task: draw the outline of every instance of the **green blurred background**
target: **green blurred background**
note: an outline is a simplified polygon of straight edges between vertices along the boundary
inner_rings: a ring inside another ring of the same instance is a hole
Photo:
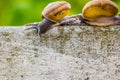
[[[49,3],[55,1],[66,1],[70,3],[72,7],[71,11],[69,15],[72,15],[81,13],[82,9],[86,2],[87,4],[87,2],[91,0],[0,0],[0,11],[1,9],[0,14],[0,26],[18,26],[23,25],[28,23],[37,22],[41,21],[42,20],[41,15],[41,13],[45,6]],[[120,1],[118,0],[111,0],[114,1],[120,8]]]

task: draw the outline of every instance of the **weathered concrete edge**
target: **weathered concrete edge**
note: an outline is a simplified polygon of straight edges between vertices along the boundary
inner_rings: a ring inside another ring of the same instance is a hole
[[[88,31],[86,32],[100,31],[104,31],[102,32],[109,31],[113,31],[114,32],[115,31],[120,32],[120,26],[111,26],[105,27],[91,26],[64,26],[66,27],[61,26],[60,27],[56,27],[50,30],[44,34],[42,34],[46,36],[47,35],[58,35],[60,33],[68,33],[69,35],[69,32],[73,32],[80,33],[85,32]],[[25,32],[23,33],[35,33],[36,35],[36,30],[34,29],[30,29],[26,30],[26,29],[32,27],[30,26],[25,27],[27,26],[9,26],[11,27],[7,26],[1,27],[3,26],[0,27],[0,32],[6,32],[10,33],[13,32],[18,33],[19,30],[19,34],[21,31],[21,33]]]

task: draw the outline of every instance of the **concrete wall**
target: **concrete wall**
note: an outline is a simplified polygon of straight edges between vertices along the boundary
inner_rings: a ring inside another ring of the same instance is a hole
[[[120,80],[120,26],[101,27],[81,26],[73,26],[75,27],[55,28],[42,35],[41,37],[37,35],[35,30],[25,30],[24,31],[25,27],[18,28],[14,27],[6,27],[0,28],[0,80]]]

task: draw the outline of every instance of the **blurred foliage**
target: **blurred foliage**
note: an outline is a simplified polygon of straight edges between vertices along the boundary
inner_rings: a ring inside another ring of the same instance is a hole
[[[0,11],[1,9],[0,14],[0,26],[15,26],[15,25],[17,26],[22,25],[33,22],[38,22],[42,20],[41,15],[41,13],[45,6],[49,3],[55,1],[59,1],[57,0],[0,0]],[[87,2],[91,0],[58,0],[61,1],[66,1],[70,3],[72,7],[71,11],[69,15],[71,15],[78,14],[82,12],[82,9],[86,2],[87,4]],[[118,0],[111,0],[114,1],[116,3],[120,6],[120,1]]]

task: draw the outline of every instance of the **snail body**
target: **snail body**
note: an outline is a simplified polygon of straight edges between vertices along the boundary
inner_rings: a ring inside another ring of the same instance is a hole
[[[108,17],[103,17],[96,19],[90,20],[84,19],[82,14],[78,14],[80,15],[69,16],[71,17],[66,17],[59,21],[55,24],[54,23],[53,27],[62,26],[86,26],[90,25],[95,26],[109,26],[116,25],[120,25],[120,16]]]
[[[114,17],[103,17],[93,20],[84,20],[84,22],[90,25],[97,26],[110,26],[120,24],[120,17],[116,17],[118,16]]]

